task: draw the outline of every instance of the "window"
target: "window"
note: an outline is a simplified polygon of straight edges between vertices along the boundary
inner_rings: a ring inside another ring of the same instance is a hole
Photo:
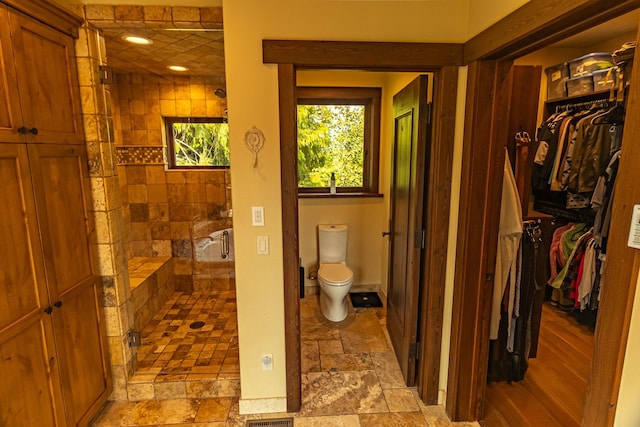
[[[223,118],[184,118],[166,117],[165,121],[167,146],[167,156],[169,168],[198,168],[229,167],[229,138],[228,125]]]
[[[298,87],[297,92],[298,169],[298,181],[299,193],[328,193],[332,172],[335,176],[337,193],[378,193],[378,187],[380,110],[381,88],[333,87]]]

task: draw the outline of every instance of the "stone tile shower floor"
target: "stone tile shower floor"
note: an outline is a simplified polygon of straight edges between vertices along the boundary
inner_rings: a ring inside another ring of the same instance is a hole
[[[386,308],[351,308],[346,320],[337,324],[327,321],[320,313],[317,296],[311,295],[301,300],[302,372],[302,407],[299,413],[279,414],[239,415],[238,396],[223,396],[129,402],[110,402],[92,424],[96,427],[145,426],[245,427],[247,420],[293,417],[295,427],[369,427],[424,426],[431,427],[452,426],[469,427],[479,425],[475,423],[450,423],[442,406],[426,406],[420,401],[415,388],[406,388],[386,331]]]
[[[218,378],[239,379],[239,362],[235,290],[203,292],[195,292],[190,294],[179,292],[174,293],[141,332],[141,345],[138,349],[136,371],[130,382],[166,382]],[[191,326],[197,321],[203,325],[197,328]]]

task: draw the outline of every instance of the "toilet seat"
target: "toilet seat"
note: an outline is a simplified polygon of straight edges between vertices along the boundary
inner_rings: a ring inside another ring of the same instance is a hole
[[[321,264],[318,272],[318,276],[326,285],[333,286],[346,286],[353,278],[353,271],[343,263],[327,263],[325,264]]]

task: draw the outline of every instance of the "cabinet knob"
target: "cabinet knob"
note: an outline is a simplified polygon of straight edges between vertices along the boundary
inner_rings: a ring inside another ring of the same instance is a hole
[[[45,307],[44,312],[47,314],[51,314],[53,310],[54,309],[50,306],[46,308]]]
[[[21,127],[17,129],[18,133],[22,134],[26,134],[28,131],[28,129],[24,126]]]
[[[56,308],[60,308],[62,305],[62,301],[58,301],[54,303],[54,305]]]
[[[38,135],[38,129],[34,127],[34,128],[29,129],[29,131],[28,132],[34,135]]]

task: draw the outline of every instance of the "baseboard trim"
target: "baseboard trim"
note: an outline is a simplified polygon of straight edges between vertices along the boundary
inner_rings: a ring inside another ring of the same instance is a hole
[[[279,398],[253,399],[239,399],[239,412],[241,415],[267,413],[287,413],[286,397]]]
[[[443,389],[439,389],[438,392],[438,405],[446,405],[446,391]]]

